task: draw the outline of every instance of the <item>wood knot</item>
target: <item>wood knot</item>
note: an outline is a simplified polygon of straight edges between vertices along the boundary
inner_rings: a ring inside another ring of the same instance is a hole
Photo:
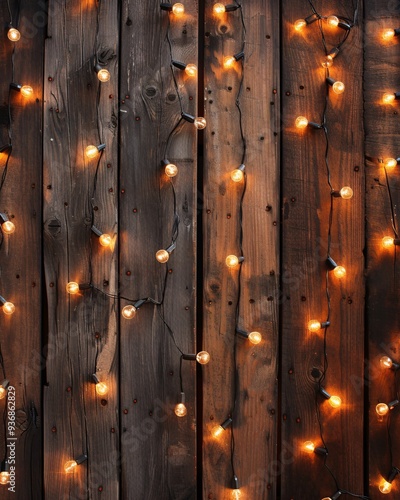
[[[152,86],[148,86],[147,88],[146,86],[145,92],[146,96],[150,98],[155,97],[157,93],[157,91],[156,87]]]
[[[53,236],[54,236],[58,235],[61,231],[61,222],[57,218],[53,218],[49,220],[46,225],[47,225],[48,232]]]

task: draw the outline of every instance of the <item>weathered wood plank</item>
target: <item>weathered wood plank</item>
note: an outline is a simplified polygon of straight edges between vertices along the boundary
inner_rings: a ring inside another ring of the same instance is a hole
[[[91,230],[92,224],[115,239],[117,232],[117,117],[118,69],[117,65],[118,17],[118,2],[70,2],[57,0],[49,2],[49,20],[45,64],[44,149],[44,222],[45,251],[44,259],[48,325],[46,380],[44,394],[45,498],[95,498],[100,490],[103,498],[116,499],[119,491],[118,384],[117,302],[104,294],[117,292],[117,247],[103,248]],[[89,459],[72,474],[64,474],[63,463],[85,453]],[[94,55],[110,71],[111,79],[106,83],[100,83],[94,71]],[[65,288],[68,281],[93,284],[93,288],[81,291],[78,295],[68,295]],[[85,146],[106,143],[105,151],[90,161],[84,155]],[[109,393],[102,397],[97,396],[92,378],[93,372],[109,386]]]
[[[369,340],[369,359],[367,368],[369,395],[369,414],[370,418],[369,433],[369,471],[370,493],[372,498],[378,498],[381,494],[378,489],[381,482],[389,476],[392,465],[397,467],[400,462],[400,453],[396,444],[400,440],[399,421],[399,409],[395,408],[390,414],[390,424],[391,446],[388,437],[387,416],[379,419],[375,410],[377,403],[387,403],[397,398],[394,372],[381,366],[379,362],[381,356],[388,356],[396,362],[400,360],[399,352],[398,327],[400,318],[398,304],[400,271],[394,249],[384,250],[381,243],[384,236],[393,236],[391,207],[394,211],[394,224],[398,227],[397,207],[400,200],[400,184],[397,167],[393,169],[387,169],[387,178],[382,164],[378,164],[377,158],[399,158],[398,138],[399,126],[398,103],[387,105],[382,104],[383,92],[396,92],[400,87],[400,75],[398,69],[400,60],[399,43],[396,38],[386,42],[382,38],[382,33],[385,28],[398,28],[398,10],[395,5],[368,0],[366,4],[366,12],[365,63],[365,127],[366,133],[365,150],[367,158],[366,163],[367,277],[367,333]],[[393,483],[392,492],[384,498],[398,498],[400,489],[397,478]],[[387,187],[388,183],[392,199],[392,208]]]
[[[343,400],[342,408],[335,410],[320,396],[316,397],[319,380],[324,369],[324,329],[312,334],[307,328],[308,321],[314,318],[324,322],[328,316],[326,285],[329,217],[331,197],[324,158],[326,144],[323,130],[307,129],[299,132],[294,125],[297,116],[302,115],[315,122],[321,123],[326,97],[325,69],[320,64],[325,54],[318,23],[310,24],[300,33],[294,32],[293,23],[312,14],[309,2],[283,0],[283,36],[282,58],[285,62],[282,68],[283,120],[284,125],[282,166],[283,208],[282,270],[282,444],[291,447],[291,453],[282,468],[281,485],[281,498],[318,498],[335,495],[337,488],[324,463],[323,457],[303,452],[303,443],[308,439],[323,447],[316,412],[316,401],[320,410],[324,439],[329,451],[327,462],[342,489],[363,493],[363,338],[364,285],[363,280],[364,200],[362,102],[362,11],[358,11],[358,24],[351,30],[348,41],[342,47],[330,70],[330,76],[346,84],[345,94],[338,96],[329,91],[326,117],[329,139],[328,157],[333,190],[348,185],[354,190],[353,200],[333,199],[333,207],[331,257],[348,272],[341,282],[330,273],[328,278],[331,306],[326,348],[329,366],[322,384],[330,394],[338,394]],[[320,0],[313,4],[323,17],[333,14],[353,18],[350,2],[338,1],[328,6]],[[328,50],[340,43],[345,31],[339,28],[329,28],[324,20],[322,24]]]
[[[182,122],[172,135],[170,143],[166,149],[167,138],[180,118],[181,111],[170,67],[171,57],[186,64],[197,62],[197,1],[185,2],[185,15],[179,16],[161,10],[158,3],[126,0],[122,4],[121,27],[121,70],[120,93],[124,101],[121,106],[120,171],[121,202],[120,259],[121,295],[129,300],[121,299],[121,308],[136,299],[151,297],[157,301],[162,301],[164,283],[167,276],[163,305],[144,304],[132,320],[121,318],[121,360],[122,496],[126,499],[152,499],[157,498],[196,499],[196,423],[195,366],[187,360],[183,365],[183,379],[188,411],[186,417],[178,418],[173,411],[180,395],[179,372],[180,355],[161,319],[160,314],[172,329],[177,343],[186,354],[195,351],[196,285],[196,130],[190,123]],[[180,221],[177,245],[167,264],[157,262],[154,255],[158,250],[169,246],[174,218],[174,199],[171,183],[162,171],[161,162],[166,156],[178,166],[179,172],[172,180],[176,193],[176,206]],[[175,68],[175,74],[184,112],[196,115],[197,83]],[[171,45],[171,53],[167,37],[168,32]]]
[[[236,184],[230,179],[230,172],[241,164],[243,149],[240,131],[240,115],[235,103],[240,87],[242,73],[240,60],[230,71],[222,68],[223,58],[241,51],[243,37],[240,10],[217,16],[213,14],[213,2],[206,2],[205,75],[205,106],[208,125],[205,134],[204,167],[203,246],[204,258],[203,326],[204,346],[213,355],[213,360],[203,374],[204,409],[203,498],[231,499],[233,484],[233,471],[231,465],[230,428],[215,441],[211,430],[228,417],[233,407],[235,376],[234,352],[236,341],[237,398],[233,421],[235,448],[233,459],[241,490],[246,498],[276,498],[277,388],[278,317],[279,300],[277,296],[279,269],[278,249],[279,231],[279,98],[275,90],[279,88],[279,10],[276,2],[254,1],[242,3],[246,35],[243,87],[239,97],[244,135],[247,147],[246,159],[247,187],[243,199],[243,261],[239,288],[237,269],[229,270],[225,265],[225,257],[230,254],[240,255],[240,201],[243,190],[243,182]],[[235,337],[235,326],[248,332],[256,330],[262,333],[262,343],[254,346],[247,340]],[[239,298],[239,321],[235,322],[235,307]]]
[[[0,486],[1,499],[41,499],[42,478],[41,413],[40,384],[42,368],[35,363],[41,351],[41,164],[42,94],[43,26],[36,22],[38,13],[42,11],[39,2],[10,2],[14,27],[18,27],[22,35],[16,44],[8,40],[5,26],[10,20],[6,2],[1,2],[0,17],[3,21],[2,41],[0,49],[1,99],[1,146],[12,142],[12,150],[4,183],[0,193],[0,212],[6,213],[17,229],[10,235],[0,234],[0,295],[15,304],[15,313],[8,317],[0,310],[0,335],[2,363],[0,369],[0,379],[8,379],[10,383],[8,398],[0,401],[0,416],[8,426],[16,416],[16,432],[12,437],[7,426],[0,425],[0,461],[7,457],[10,461],[10,467],[15,467],[15,474],[8,485]],[[11,82],[32,86],[33,96],[26,99],[18,92],[8,90]],[[0,177],[5,173],[7,154],[0,154]],[[8,101],[10,105],[11,125],[9,129]],[[9,439],[15,437],[16,441]]]

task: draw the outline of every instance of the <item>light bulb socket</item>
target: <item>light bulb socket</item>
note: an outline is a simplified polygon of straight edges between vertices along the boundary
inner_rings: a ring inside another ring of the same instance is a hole
[[[307,126],[315,129],[322,129],[323,127],[322,125],[315,122],[309,121],[308,122]]]
[[[242,60],[240,59],[244,59],[244,51],[240,51],[242,52],[239,52],[233,55],[233,56],[236,61]]]
[[[182,359],[187,360],[196,361],[196,356],[198,355],[194,354],[182,354],[181,357]]]
[[[9,463],[6,459],[2,461],[0,467],[0,472],[10,472],[10,465]]]
[[[184,391],[183,393],[182,391],[180,394],[180,403],[185,404],[186,400]]]
[[[0,147],[0,153],[3,153],[7,151],[11,151],[12,149],[12,145],[10,144],[5,144]]]
[[[100,381],[96,374],[92,374],[92,379],[95,384],[99,384],[100,382]]]
[[[333,499],[331,500],[336,500],[341,496],[342,492],[340,490],[338,491],[331,497]]]
[[[244,261],[244,257],[243,256],[239,256],[241,257],[238,257],[238,262],[241,263]]]
[[[185,63],[173,60],[172,60],[171,64],[175,67],[181,70],[185,70],[187,65]]]
[[[400,98],[400,92],[394,92],[395,100],[399,100]],[[398,158],[397,160],[399,160]]]
[[[22,85],[21,84],[11,83],[10,84],[10,88],[19,92],[21,91],[22,87]]]
[[[351,25],[343,21],[339,20],[339,22],[337,26],[342,29],[348,31],[351,29]]]
[[[171,3],[161,3],[160,6],[161,10],[170,11],[172,11],[172,7],[173,7]]]
[[[387,481],[388,483],[392,483],[393,481],[399,473],[400,471],[396,467],[392,467],[392,468],[388,476]]]
[[[400,244],[400,240],[399,238],[395,238],[394,240],[393,238],[393,243],[395,246],[399,246]]]
[[[336,198],[340,198],[342,197],[340,191],[341,190],[332,190],[331,193],[332,196]]]
[[[9,219],[7,215],[7,214],[0,212],[0,224],[4,223],[5,222],[9,221]]]
[[[181,115],[184,120],[190,123],[194,123],[195,119],[195,117],[194,116],[184,112],[182,112]]]
[[[333,58],[334,58],[339,54],[340,50],[340,48],[339,47],[335,47],[333,48],[329,51],[327,55],[332,57]]]
[[[221,428],[225,430],[232,424],[233,420],[231,417],[228,417],[225,421],[220,424]]]
[[[91,229],[94,234],[99,237],[103,234],[96,226],[92,225]]]
[[[8,379],[4,379],[1,383],[0,385],[5,389],[7,389],[7,388],[9,385],[9,381]]]
[[[400,401],[396,399],[392,401],[387,404],[390,410],[394,409],[398,404],[399,406]]]
[[[139,300],[135,302],[134,302],[133,306],[137,309],[139,309],[143,304],[147,302],[147,299],[141,299]]]
[[[92,288],[92,284],[90,283],[85,283],[77,285],[79,286],[79,290],[87,290],[91,288]]]
[[[85,454],[83,454],[78,457],[74,459],[77,464],[78,465],[82,464],[84,462],[88,459],[88,456]]]
[[[235,11],[241,7],[239,5],[231,4],[227,4],[229,5],[225,5],[225,12],[231,12]]]
[[[394,371],[396,371],[400,368],[400,364],[398,363],[396,363],[392,361],[391,369]]]
[[[236,331],[237,334],[244,338],[248,339],[249,337],[249,333],[243,330],[237,328]]]
[[[305,18],[305,21],[308,25],[313,23],[318,20],[322,18],[321,17],[319,14],[315,13]]]
[[[237,476],[235,474],[233,477],[233,489],[240,489],[239,481]]]
[[[167,254],[171,254],[176,248],[176,242],[172,242],[171,245],[169,245],[165,250],[169,253]]]
[[[326,80],[327,83],[331,86],[337,82],[338,81],[330,77],[327,77]]]
[[[172,163],[172,162],[165,158],[162,160],[161,161],[161,166],[165,167],[166,166]]]
[[[332,270],[336,268],[337,266],[336,262],[333,260],[331,256],[327,256],[329,257],[326,259],[327,266],[329,270]]]
[[[98,63],[100,62],[95,62],[94,67],[93,65],[93,70],[97,73],[103,69],[105,68],[103,66]]]
[[[106,144],[101,144],[97,146],[96,147],[98,151],[99,152],[100,152],[106,148]]]
[[[245,166],[246,165],[242,164],[236,169],[241,171],[244,172],[245,170]]]
[[[400,34],[400,28],[396,28],[398,29],[394,29],[394,36],[399,36]]]
[[[319,390],[320,394],[326,399],[327,399],[327,400],[331,398],[331,395],[322,387],[320,387]]]
[[[4,305],[7,301],[4,297],[0,295],[0,300],[1,304],[2,304]]]
[[[324,447],[317,447],[315,448],[314,449],[314,453],[321,456],[327,456],[328,454],[328,452],[326,448]]]

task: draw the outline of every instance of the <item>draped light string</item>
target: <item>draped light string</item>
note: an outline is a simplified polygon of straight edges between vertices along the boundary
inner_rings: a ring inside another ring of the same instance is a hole
[[[352,199],[353,191],[350,186],[345,186],[340,189],[335,189],[332,183],[329,159],[330,155],[330,140],[327,119],[327,113],[329,105],[331,92],[339,95],[343,94],[345,87],[344,83],[333,78],[330,74],[330,69],[333,65],[334,58],[338,56],[352,29],[356,25],[358,12],[358,1],[354,9],[353,19],[338,15],[323,16],[316,9],[312,1],[307,0],[313,13],[304,19],[297,20],[294,24],[295,31],[300,31],[308,28],[315,23],[319,30],[324,51],[324,55],[320,62],[325,71],[325,101],[322,113],[321,122],[310,121],[308,117],[300,116],[295,120],[295,126],[300,130],[312,129],[322,131],[325,141],[324,161],[326,169],[327,182],[330,194],[330,205],[328,221],[325,290],[327,313],[326,320],[314,319],[309,321],[307,325],[309,332],[323,331],[323,369],[316,385],[315,398],[315,409],[320,435],[320,445],[310,441],[306,441],[303,446],[304,451],[321,456],[325,468],[334,482],[336,491],[330,497],[326,497],[322,500],[335,500],[346,494],[353,497],[367,499],[368,497],[356,494],[340,488],[338,480],[328,464],[329,451],[324,435],[324,425],[321,410],[321,406],[326,400],[333,409],[339,409],[343,400],[337,395],[330,394],[325,386],[325,381],[328,370],[328,357],[327,353],[328,335],[327,335],[331,320],[330,274],[332,271],[336,278],[341,279],[347,274],[344,267],[336,263],[331,254],[332,242],[332,231],[335,199],[340,198],[344,200]],[[332,48],[328,47],[324,31],[324,25],[342,30],[343,34],[339,43]]]

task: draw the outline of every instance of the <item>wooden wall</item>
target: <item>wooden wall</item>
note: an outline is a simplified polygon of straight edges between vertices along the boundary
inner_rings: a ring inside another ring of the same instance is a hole
[[[397,303],[399,275],[396,248],[382,250],[381,239],[386,235],[397,238],[398,169],[385,169],[383,159],[397,158],[398,100],[383,106],[382,93],[399,91],[399,39],[382,40],[382,29],[399,27],[397,2],[359,1],[253,0],[219,16],[213,12],[213,2],[188,0],[181,15],[161,9],[159,2],[83,0],[9,1],[0,6],[4,43],[0,46],[1,145],[12,143],[12,149],[0,154],[0,210],[17,226],[14,234],[0,236],[0,295],[16,305],[14,315],[0,314],[0,383],[6,378],[15,389],[16,436],[9,435],[14,390],[0,404],[5,425],[0,427],[0,462],[16,448],[16,494],[0,484],[1,498],[36,499],[232,499],[237,475],[242,499],[319,499],[341,494],[380,499],[379,485],[400,462],[397,446],[399,405],[379,419],[375,405],[399,399],[396,370],[383,369],[379,360],[384,354],[400,364]],[[335,15],[354,26],[348,31],[319,20],[296,32],[294,22],[312,15],[314,9],[323,16]],[[203,366],[180,356],[208,350],[212,360]],[[11,82],[31,85],[35,91],[29,100],[9,88]],[[171,61],[198,64],[198,78],[190,78]],[[326,264],[328,255],[348,270],[339,281]],[[6,39],[11,16],[23,35],[18,43]],[[207,128],[199,132],[181,113],[207,118]],[[88,458],[71,474],[64,473],[64,463],[85,454]],[[320,64],[327,52],[338,45],[341,49],[328,71]],[[345,93],[336,96],[326,81],[327,75],[345,83]],[[342,397],[342,407],[333,410],[320,389]],[[236,330],[261,332],[262,341],[254,346]],[[94,70],[95,61],[110,72],[110,81],[101,84]],[[321,126],[299,130],[294,125],[299,114]],[[324,456],[303,451],[308,439],[329,452]],[[167,264],[156,261],[155,253],[175,243]],[[112,246],[102,248],[92,226],[111,236]],[[176,177],[166,177],[162,163],[167,158],[179,168]],[[222,67],[224,56],[245,52],[228,71]],[[173,410],[185,392],[187,414],[179,419]],[[233,423],[215,440],[212,429],[230,417]],[[235,184],[229,172],[245,164],[245,179]],[[331,325],[312,333],[306,327],[311,318]],[[350,201],[332,195],[346,185],[355,193]],[[90,160],[83,152],[89,144],[106,146]],[[109,386],[107,395],[97,395],[93,375]],[[245,259],[231,270],[224,262],[231,253]],[[133,319],[122,317],[122,308],[140,303]],[[75,296],[67,293],[66,286],[71,280],[83,286]],[[398,498],[398,476],[387,498]]]

